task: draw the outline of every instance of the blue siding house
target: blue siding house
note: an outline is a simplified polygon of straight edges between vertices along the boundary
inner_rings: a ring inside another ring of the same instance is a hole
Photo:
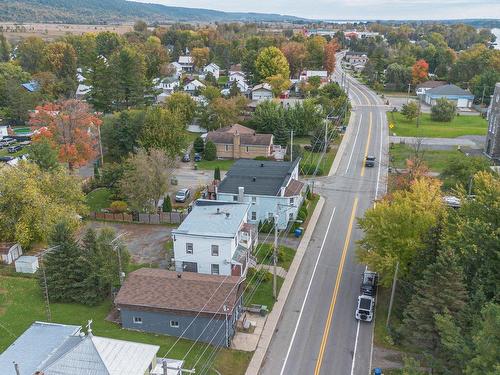
[[[235,276],[224,276],[185,272],[181,273],[159,269],[142,268],[129,274],[115,299],[115,303],[120,312],[122,328],[169,335],[209,343],[213,345],[229,347],[235,332],[236,323],[240,315],[242,304],[243,279]]]
[[[474,95],[470,93],[470,92],[452,84],[447,84],[427,90],[424,95],[424,99],[425,103],[431,106],[435,105],[438,99],[444,98],[450,101],[455,102],[457,108],[469,108],[473,105]]]
[[[265,161],[242,159],[237,160],[233,165],[217,188],[217,200],[231,202],[251,203],[248,222],[255,225],[278,215],[277,226],[280,231],[286,229],[289,221],[296,219],[298,211],[303,201],[303,195],[305,184],[299,180],[299,167],[300,157],[293,162],[275,161]]]

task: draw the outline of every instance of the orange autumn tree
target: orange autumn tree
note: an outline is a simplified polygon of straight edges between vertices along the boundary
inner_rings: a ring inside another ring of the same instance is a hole
[[[332,74],[334,72],[335,68],[336,60],[336,56],[335,56],[340,47],[337,41],[337,39],[333,39],[325,46],[324,51],[324,66],[325,68],[328,72],[328,74]]]
[[[415,85],[423,82],[427,79],[428,75],[429,64],[425,61],[425,60],[421,59],[417,61],[416,61],[414,65],[412,67],[412,80]]]
[[[102,120],[95,114],[90,109],[89,105],[82,101],[71,99],[58,103],[48,103],[42,106],[37,107],[30,117],[30,124],[33,128],[35,135],[32,141],[37,142],[44,138],[49,140],[54,147],[58,150],[58,157],[60,162],[67,163],[70,170],[86,164],[95,158],[97,151],[97,135],[96,129],[102,124]]]

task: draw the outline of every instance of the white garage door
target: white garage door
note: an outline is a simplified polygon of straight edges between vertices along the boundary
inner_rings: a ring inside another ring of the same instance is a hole
[[[458,99],[457,103],[457,107],[461,108],[465,108],[468,107],[468,99]]]

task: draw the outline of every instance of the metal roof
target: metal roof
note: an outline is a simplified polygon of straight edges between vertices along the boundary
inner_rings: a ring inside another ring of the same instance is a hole
[[[206,236],[215,237],[234,237],[237,233],[247,215],[250,205],[249,203],[229,202],[225,202],[209,200],[197,200],[194,205],[192,210],[178,228],[172,231],[173,234],[185,234]]]
[[[21,374],[32,374],[39,370],[41,365],[55,352],[66,343],[70,336],[76,334],[80,331],[81,327],[74,325],[67,325],[51,323],[35,322],[12,344],[0,355],[0,374],[5,375],[16,375],[13,362],[19,364]]]
[[[244,159],[240,159],[236,161],[228,172],[218,188],[218,192],[223,193],[238,194],[238,187],[244,187],[246,194],[273,196],[277,196],[282,186],[287,186],[293,171],[300,160],[298,157],[294,162],[268,161],[263,161]]]
[[[475,97],[470,92],[459,87],[453,84],[446,84],[448,85],[444,85],[436,87],[427,91],[425,95],[436,96],[458,96]]]

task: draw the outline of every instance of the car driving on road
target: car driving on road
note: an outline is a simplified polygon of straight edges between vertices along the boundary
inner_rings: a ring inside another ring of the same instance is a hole
[[[183,203],[187,201],[189,199],[190,195],[191,194],[189,189],[185,188],[178,191],[175,196],[175,201],[178,202]]]
[[[365,166],[368,167],[374,167],[375,165],[375,163],[376,157],[372,155],[367,155],[365,161]]]
[[[356,311],[355,316],[357,320],[361,320],[363,321],[370,322],[373,320],[373,316],[375,301],[374,297],[363,295],[358,296],[358,302]]]

